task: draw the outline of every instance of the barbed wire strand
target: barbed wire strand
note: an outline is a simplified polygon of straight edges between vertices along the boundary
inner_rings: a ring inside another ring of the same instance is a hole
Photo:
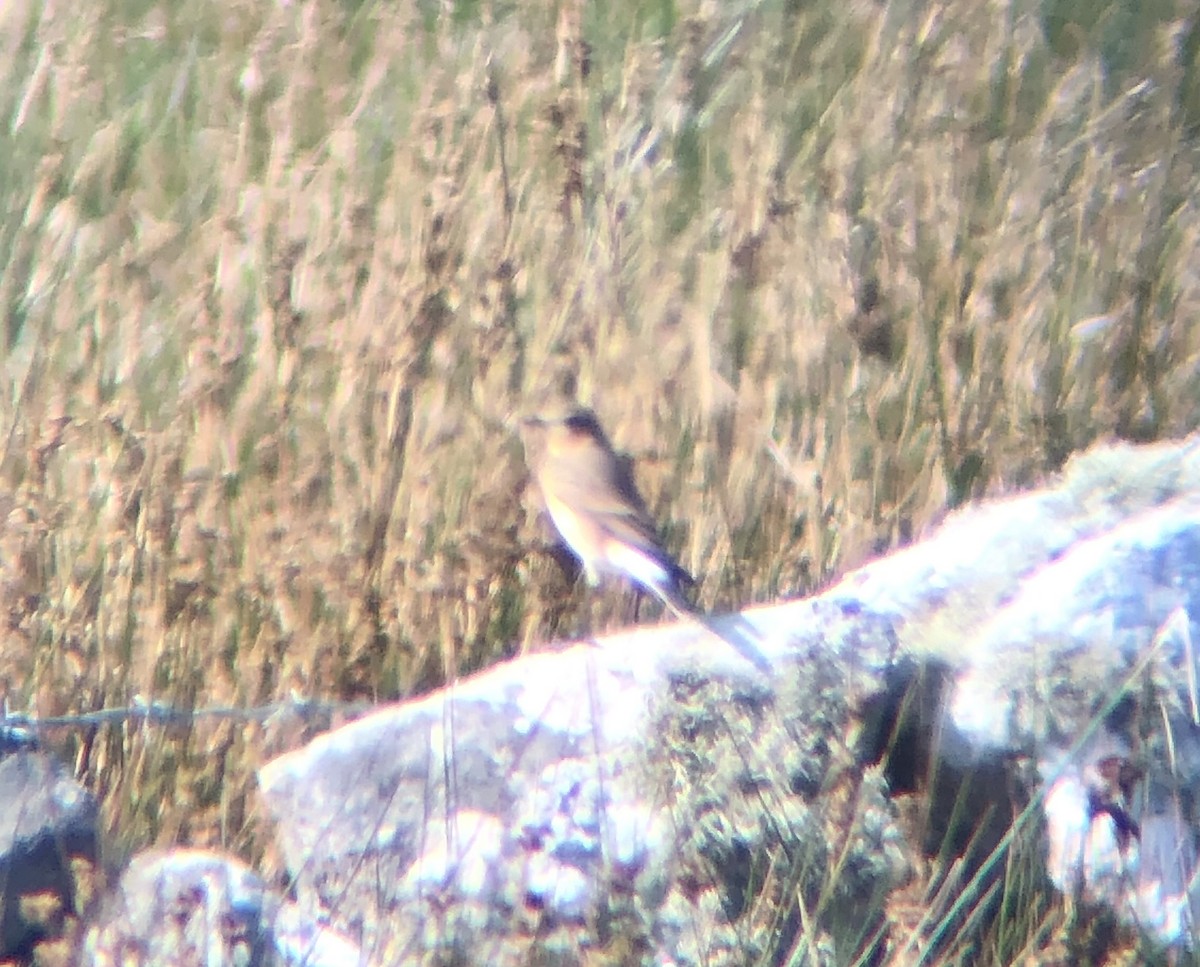
[[[292,698],[260,706],[248,707],[218,705],[192,709],[181,709],[162,702],[144,702],[136,700],[128,706],[114,707],[68,715],[42,716],[11,711],[6,705],[0,705],[0,735],[16,735],[57,728],[91,728],[134,721],[142,724],[185,725],[208,719],[251,721],[265,721],[288,712],[304,719],[337,714],[360,715],[381,707],[377,704],[321,701],[299,698]]]

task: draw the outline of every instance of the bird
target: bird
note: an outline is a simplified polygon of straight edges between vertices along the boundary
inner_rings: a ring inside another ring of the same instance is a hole
[[[527,417],[521,422],[541,435],[529,461],[548,514],[563,541],[581,563],[589,585],[596,586],[604,576],[623,578],[654,595],[680,619],[697,614],[683,588],[695,585],[695,580],[663,547],[654,522],[636,486],[629,465],[615,451],[593,410],[572,404],[559,415]]]

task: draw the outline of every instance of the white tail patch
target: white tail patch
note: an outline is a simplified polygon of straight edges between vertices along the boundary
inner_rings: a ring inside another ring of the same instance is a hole
[[[604,555],[608,568],[615,573],[625,575],[649,589],[670,587],[672,579],[671,573],[660,561],[638,548],[611,539],[606,542]]]

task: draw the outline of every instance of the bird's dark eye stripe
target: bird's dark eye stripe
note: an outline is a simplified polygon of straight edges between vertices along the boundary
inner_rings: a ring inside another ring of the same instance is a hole
[[[596,420],[590,413],[574,413],[567,418],[564,422],[565,426],[573,430],[580,431],[586,431],[591,429],[596,426]]]

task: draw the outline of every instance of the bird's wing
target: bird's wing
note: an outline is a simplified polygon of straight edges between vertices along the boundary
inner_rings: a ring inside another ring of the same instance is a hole
[[[602,453],[587,453],[575,452],[569,460],[551,461],[544,476],[544,486],[549,486],[551,497],[589,517],[598,529],[611,538],[643,552],[671,572],[674,577],[688,583],[695,583],[690,575],[675,561],[662,545],[656,525],[626,466]]]
[[[624,526],[631,534],[636,532],[655,540],[656,529],[648,510],[629,473],[615,458],[599,450],[581,449],[561,459],[548,460],[541,476],[542,487],[554,498],[568,506],[597,518],[625,521]]]

